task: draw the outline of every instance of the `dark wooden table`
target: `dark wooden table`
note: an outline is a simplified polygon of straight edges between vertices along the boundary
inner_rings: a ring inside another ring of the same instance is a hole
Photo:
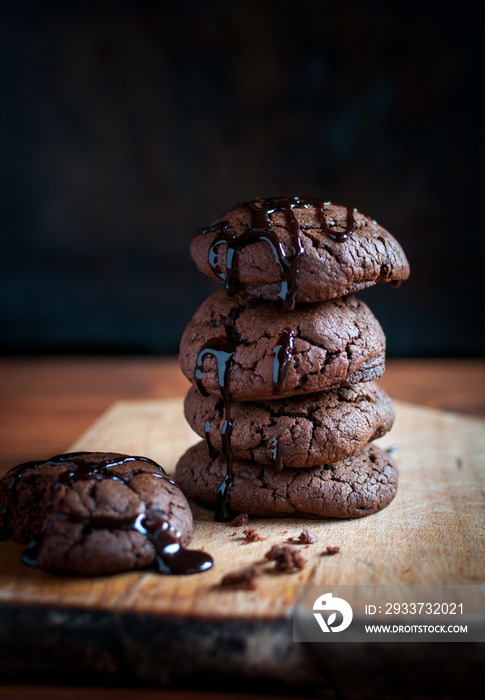
[[[179,370],[175,359],[141,358],[81,358],[50,357],[46,358],[0,359],[0,473],[23,461],[48,457],[63,451],[115,401],[122,399],[167,398],[184,395],[189,385]],[[388,360],[386,373],[379,382],[392,397],[422,405],[485,417],[485,360]],[[57,686],[0,680],[0,696],[2,700],[45,698],[77,700],[88,697],[92,700],[149,700],[153,698],[178,697],[182,700],[201,700],[215,695],[189,691],[166,691],[155,689]],[[236,700],[241,695],[217,693],[218,700]]]

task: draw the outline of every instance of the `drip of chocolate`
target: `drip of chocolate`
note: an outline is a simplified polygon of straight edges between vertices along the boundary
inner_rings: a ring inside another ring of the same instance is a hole
[[[161,573],[177,575],[185,575],[203,572],[212,567],[213,561],[211,556],[201,551],[185,549],[179,542],[180,534],[171,528],[163,511],[154,507],[147,512],[125,521],[107,516],[95,517],[81,521],[88,530],[101,529],[134,529],[146,536],[155,548],[156,556],[153,567]],[[54,488],[58,489],[63,485],[71,485],[76,482],[93,479],[98,480],[109,478],[129,484],[119,476],[111,476],[109,472],[110,468],[131,462],[141,461],[153,466],[155,470],[151,475],[169,481],[172,485],[178,486],[156,462],[148,458],[137,456],[125,456],[87,463],[85,459],[89,452],[78,452],[58,455],[44,462],[29,462],[18,466],[11,470],[13,478],[9,485],[9,490],[15,490],[23,474],[44,464],[56,466],[66,465],[66,470],[60,473]],[[36,567],[40,548],[49,521],[46,519],[40,532],[35,535],[22,556],[22,562]],[[78,522],[66,515],[56,515],[53,519],[61,519],[73,522]]]
[[[209,455],[211,459],[215,459],[219,455],[219,451],[213,446],[210,440],[210,423],[209,419],[206,419],[204,427],[204,436],[206,444],[208,449]]]
[[[231,468],[231,472],[227,471],[226,475],[224,478],[217,491],[215,520],[218,522],[228,522],[233,519],[234,515],[230,508],[230,495],[234,480],[234,476],[232,472],[232,465]]]
[[[354,231],[356,224],[354,214],[355,210],[350,207],[346,207],[346,228],[342,231],[338,231],[328,226],[327,224],[323,207],[319,207],[315,204],[312,205],[316,207],[317,215],[324,231],[329,237],[336,241],[341,242],[349,238]]]
[[[281,334],[278,339],[274,349],[273,374],[273,383],[275,392],[279,394],[282,390],[285,377],[285,371],[288,364],[291,359],[291,353],[294,343],[294,332],[287,327]]]
[[[212,272],[225,283],[226,290],[231,297],[236,291],[238,283],[238,257],[241,249],[254,243],[263,242],[268,244],[280,270],[282,279],[278,296],[287,308],[294,308],[297,289],[298,264],[303,251],[303,246],[300,235],[301,230],[293,210],[299,208],[313,207],[325,233],[335,241],[342,242],[352,234],[355,228],[354,210],[348,206],[347,213],[346,227],[342,232],[329,227],[326,220],[324,206],[319,200],[306,197],[275,197],[277,198],[258,199],[238,205],[251,213],[250,229],[238,236],[228,229],[227,222],[223,220],[202,231],[202,233],[218,232],[210,247],[208,259]],[[271,228],[271,214],[282,210],[286,216],[291,239],[291,248],[287,254],[278,236]],[[226,272],[218,272],[218,248],[222,243],[226,243]]]
[[[180,533],[173,534],[162,510],[152,509],[147,515],[143,514],[139,516],[133,524],[133,528],[146,536],[153,545],[156,553],[155,568],[161,573],[176,575],[189,575],[203,572],[213,566],[213,560],[210,555],[202,551],[185,549],[179,542]]]
[[[233,425],[231,417],[231,396],[229,392],[230,373],[233,362],[234,352],[238,345],[225,336],[220,336],[211,340],[202,347],[197,357],[195,372],[196,387],[203,396],[207,396],[207,392],[203,386],[203,358],[209,355],[216,359],[219,390],[224,403],[224,420],[221,432],[222,444],[222,450],[227,466],[226,475],[217,492],[217,505],[215,519],[219,522],[228,522],[233,516],[229,508],[230,494],[233,482],[233,453],[230,440]],[[207,426],[205,433],[207,437]]]
[[[281,443],[276,437],[272,439],[272,443],[271,452],[272,450],[273,463],[275,470],[279,472],[284,468],[282,456],[282,450]]]

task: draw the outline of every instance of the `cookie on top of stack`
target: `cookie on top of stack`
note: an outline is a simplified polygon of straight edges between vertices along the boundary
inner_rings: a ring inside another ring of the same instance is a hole
[[[356,518],[378,511],[390,503],[397,490],[397,469],[390,455],[370,442],[390,430],[394,417],[391,399],[374,382],[385,370],[385,336],[375,316],[353,293],[383,280],[397,286],[409,276],[409,265],[399,244],[382,226],[351,208],[302,197],[279,197],[240,204],[193,238],[190,252],[199,270],[223,282],[225,286],[202,304],[185,331],[179,348],[182,371],[193,385],[185,400],[185,415],[190,426],[205,440],[189,449],[178,461],[176,479],[190,499],[216,508],[216,520],[227,521],[240,512],[258,516],[296,516],[308,518]]]

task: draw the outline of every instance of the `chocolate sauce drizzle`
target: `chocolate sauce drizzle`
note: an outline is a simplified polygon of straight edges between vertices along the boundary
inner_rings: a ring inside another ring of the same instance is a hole
[[[217,502],[215,519],[219,522],[227,522],[233,518],[229,504],[230,494],[234,478],[233,471],[233,453],[231,445],[231,434],[233,426],[231,415],[231,396],[229,391],[230,373],[233,364],[234,352],[238,345],[224,335],[213,339],[206,343],[199,352],[196,360],[195,377],[196,386],[203,396],[209,395],[202,384],[203,376],[203,358],[209,355],[216,359],[219,390],[224,403],[224,420],[221,432],[222,450],[227,466],[226,475],[217,492]],[[205,428],[205,435],[212,460],[217,456],[217,451],[213,447],[208,439],[210,427],[206,421]]]
[[[274,349],[273,374],[273,382],[275,393],[279,394],[282,390],[285,377],[285,372],[288,364],[292,357],[291,353],[294,343],[294,331],[287,327],[281,334],[278,339]]]
[[[291,359],[294,342],[294,331],[287,327],[281,334],[278,339],[274,349],[273,374],[273,382],[275,393],[279,394],[282,391],[286,373],[286,369]],[[272,442],[272,452],[274,467],[277,472],[283,470],[282,451],[281,444],[275,436]]]
[[[316,208],[317,215],[324,231],[329,237],[336,241],[341,242],[349,238],[350,235],[354,232],[356,224],[354,214],[356,210],[350,207],[346,207],[346,228],[342,231],[338,231],[328,226],[326,221],[323,207],[318,207],[317,204],[313,203]]]
[[[210,438],[210,419],[206,419],[204,427],[204,436],[206,444],[208,449],[209,455],[211,459],[215,459],[219,455],[219,451],[212,445]]]
[[[325,205],[317,199],[305,197],[277,197],[264,199],[259,198],[252,202],[246,202],[237,206],[251,212],[251,227],[244,233],[237,235],[229,229],[228,224],[224,219],[201,231],[203,233],[216,232],[217,234],[209,249],[208,261],[212,272],[224,282],[226,290],[231,297],[236,292],[239,281],[238,270],[238,257],[241,249],[254,243],[264,242],[269,245],[281,273],[281,282],[278,296],[287,308],[294,308],[297,289],[298,264],[303,252],[303,246],[300,235],[301,230],[293,210],[299,208],[313,207],[325,233],[335,241],[342,242],[352,234],[355,228],[354,209],[347,207],[346,226],[343,231],[336,230],[328,225],[325,216]],[[278,236],[272,229],[271,214],[282,210],[286,216],[291,239],[290,251],[286,252]],[[227,244],[225,272],[218,272],[218,248],[223,243]]]
[[[179,575],[199,573],[212,567],[213,563],[212,557],[204,552],[185,549],[179,542],[181,533],[174,530],[166,519],[166,515],[161,508],[152,507],[146,512],[141,513],[134,517],[123,520],[118,517],[96,516],[81,521],[86,529],[86,534],[95,529],[116,529],[135,530],[147,537],[154,547],[156,556],[153,566],[160,573]],[[58,455],[44,462],[29,462],[20,465],[11,470],[12,480],[9,485],[9,490],[15,491],[22,477],[26,472],[44,465],[67,466],[66,470],[60,473],[54,488],[58,489],[65,485],[69,486],[83,480],[100,480],[109,478],[129,485],[129,482],[118,476],[111,476],[110,469],[130,462],[141,461],[153,466],[154,470],[151,475],[177,485],[156,462],[148,458],[137,456],[110,457],[99,461],[86,461],[91,452],[77,452]],[[36,567],[39,552],[49,520],[45,519],[40,532],[35,535],[22,556],[22,562]],[[53,516],[52,520],[67,520],[71,522],[79,522],[70,516],[61,514]],[[0,534],[0,538],[7,539],[9,535],[4,526]]]
[[[272,439],[272,444],[271,449],[273,460],[273,465],[276,471],[280,471],[284,468],[283,461],[283,452],[280,440],[276,437]]]

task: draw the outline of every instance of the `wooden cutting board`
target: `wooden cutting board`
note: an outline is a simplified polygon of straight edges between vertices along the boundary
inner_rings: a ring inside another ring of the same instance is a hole
[[[103,644],[109,646],[114,624],[119,626],[116,644],[126,635],[122,651],[103,648],[110,662],[96,662],[100,668],[111,664],[115,672],[126,660],[127,649],[137,648],[148,629],[164,630],[163,639],[171,638],[178,658],[165,657],[159,647],[156,662],[145,646],[133,672],[138,676],[153,678],[164,684],[173,673],[189,673],[180,659],[189,644],[194,668],[215,670],[208,657],[217,652],[217,663],[229,672],[233,666],[243,673],[267,674],[274,660],[281,678],[292,667],[292,680],[299,676],[289,658],[297,646],[287,639],[294,584],[471,584],[485,580],[484,533],[485,421],[397,402],[396,422],[392,432],[377,442],[383,447],[400,446],[394,456],[401,472],[397,498],[384,511],[362,519],[347,521],[296,521],[292,519],[256,519],[251,524],[265,540],[248,545],[230,524],[215,523],[210,510],[194,505],[195,536],[191,546],[208,550],[216,563],[211,571],[195,576],[169,578],[150,571],[95,578],[55,577],[19,563],[23,547],[13,542],[0,542],[0,619],[10,662],[14,662],[6,633],[27,610],[36,610],[37,621],[28,623],[29,634],[55,634],[57,641],[48,643],[49,658],[30,642],[40,655],[39,668],[65,661],[61,647],[76,629],[84,640],[82,614],[90,625],[112,625]],[[153,458],[171,473],[180,454],[199,439],[183,420],[182,399],[117,402],[69,450],[99,450],[138,454]],[[275,574],[268,563],[255,591],[221,589],[218,585],[224,574],[261,561],[269,547],[301,532],[303,527],[310,527],[319,538],[316,544],[301,550],[308,562],[302,572]],[[228,625],[239,630],[236,636],[244,647],[236,664],[226,638]],[[340,546],[340,554],[329,557],[320,556],[327,545]],[[307,680],[309,672],[298,651],[297,666]],[[125,632],[128,621],[137,631],[138,636]],[[287,653],[284,672],[281,667],[281,648]],[[267,652],[260,653],[263,640]]]

